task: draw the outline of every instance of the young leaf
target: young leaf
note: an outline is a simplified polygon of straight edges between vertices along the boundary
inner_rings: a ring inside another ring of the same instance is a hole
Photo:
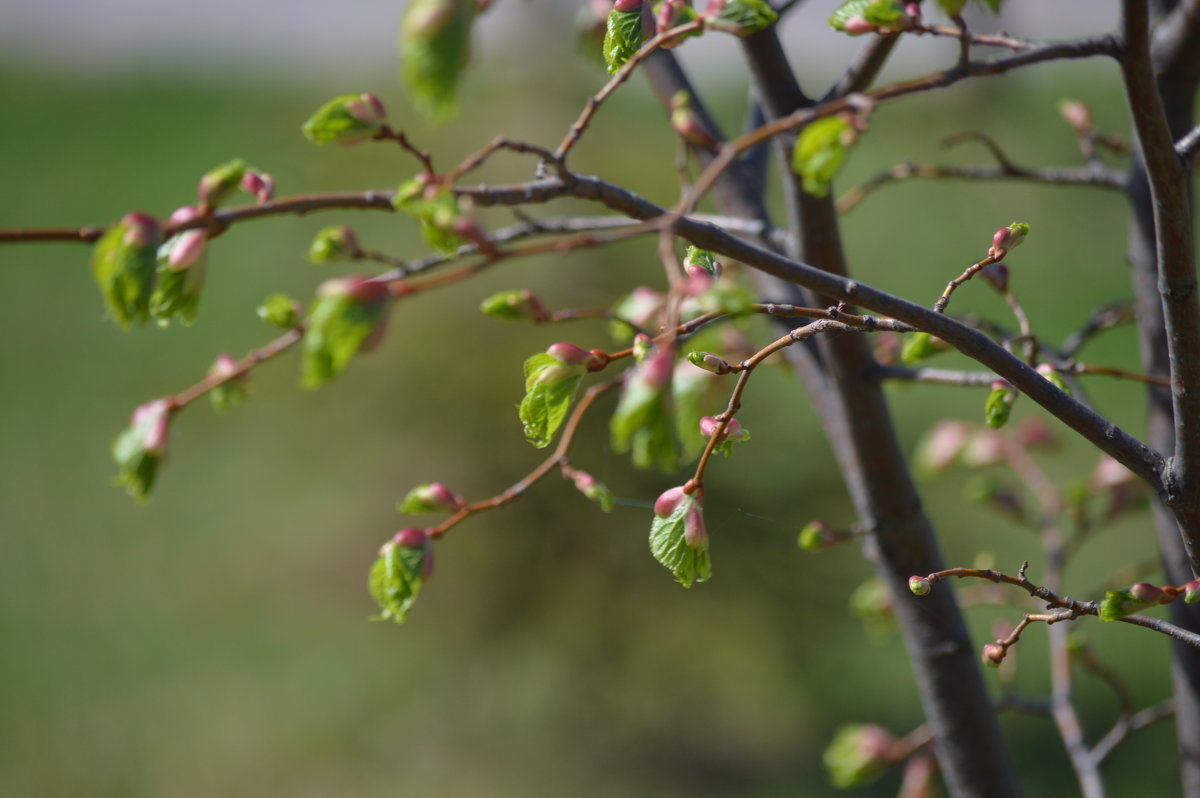
[[[1012,407],[1018,395],[1015,389],[1006,384],[994,385],[985,403],[985,422],[987,426],[996,429],[1003,427],[1010,418]]]
[[[119,469],[115,484],[124,486],[131,497],[140,502],[144,502],[148,499],[159,469],[166,455],[170,420],[174,408],[168,399],[159,399],[140,406],[134,411],[129,425],[115,440],[112,447],[112,455]]]
[[[202,206],[209,209],[214,209],[239,190],[243,179],[246,173],[246,165],[242,159],[235,159],[212,169],[201,177],[198,187],[198,197]]]
[[[462,505],[462,500],[441,483],[424,483],[409,491],[403,500],[397,506],[398,511],[405,514],[423,514],[444,511],[453,511]]]
[[[460,75],[470,59],[470,30],[476,7],[474,0],[412,0],[405,13],[400,29],[401,79],[418,110],[434,121],[445,121],[455,115],[457,88]]]
[[[793,170],[802,177],[804,190],[815,196],[824,196],[829,193],[831,181],[844,162],[848,148],[856,141],[857,135],[852,123],[841,115],[819,118],[806,126],[798,136],[792,159]]]
[[[317,297],[309,311],[304,346],[302,387],[312,389],[324,385],[342,372],[354,356],[369,345],[373,336],[378,334],[386,317],[389,296],[387,286],[364,277],[349,277],[327,281],[319,288]]]
[[[1146,602],[1140,600],[1128,591],[1108,591],[1100,604],[1099,611],[1099,617],[1101,621],[1109,622],[1119,620],[1156,604],[1158,602]]]
[[[668,568],[683,587],[690,588],[694,583],[707,581],[711,576],[711,560],[708,551],[709,543],[704,523],[701,503],[696,494],[684,494],[681,488],[673,488],[662,495],[656,503],[649,541],[651,553],[658,562]]]
[[[914,20],[905,12],[904,6],[897,0],[846,0],[827,21],[832,29],[854,35],[871,32],[878,29],[895,32],[909,28]]]
[[[377,97],[370,93],[341,95],[331,100],[316,111],[302,126],[302,132],[307,139],[317,145],[333,143],[345,146],[358,144],[374,137],[382,131],[386,122],[386,111]]]
[[[707,24],[710,28],[740,36],[746,36],[763,30],[778,21],[778,14],[765,0],[725,0],[718,15]]]
[[[656,349],[639,364],[626,382],[616,409],[610,421],[611,444],[615,452],[620,453],[632,450],[632,461],[637,468],[648,468],[657,463],[664,471],[669,471],[677,465],[679,454],[672,423],[669,401],[670,384],[673,366],[671,350],[667,349]]]
[[[371,568],[368,585],[369,591],[381,609],[379,620],[391,620],[402,624],[415,601],[424,582],[432,574],[433,556],[431,541],[423,529],[404,529],[381,548],[380,555]]]
[[[326,227],[319,231],[310,244],[308,253],[310,261],[314,263],[324,263],[349,260],[361,256],[362,252],[353,229],[346,225]]]
[[[258,316],[271,325],[285,329],[294,329],[300,324],[302,308],[298,302],[286,294],[276,293],[267,297],[257,309]]]
[[[203,230],[191,229],[169,238],[157,251],[157,279],[155,288],[150,299],[149,313],[164,327],[176,315],[184,325],[190,325],[195,319],[199,300],[206,276],[207,264],[204,250],[205,234]]]
[[[610,512],[613,507],[615,498],[612,492],[604,483],[600,482],[590,473],[571,469],[570,476],[576,488],[588,499],[597,503],[603,512]]]
[[[156,272],[156,251],[161,239],[161,232],[157,221],[145,214],[129,213],[102,236],[95,245],[92,264],[93,276],[100,288],[109,313],[121,327],[127,329],[135,322],[145,322],[149,316],[150,300],[154,288]]]
[[[463,215],[458,199],[452,189],[435,181],[431,175],[423,174],[402,184],[397,190],[393,198],[393,207],[419,220],[423,236],[428,244],[438,253],[452,256],[466,240],[459,235],[457,226]]]
[[[923,361],[946,349],[939,339],[934,338],[931,334],[924,332],[917,332],[907,335],[903,340],[900,357],[902,362],[908,364],[915,364]]]
[[[616,73],[625,62],[641,48],[642,12],[639,6],[636,10],[620,11],[615,8],[609,13],[603,48],[604,59],[610,74]]]
[[[585,365],[568,364],[548,353],[540,353],[525,360],[524,367],[526,393],[519,407],[519,417],[522,422],[527,440],[537,448],[543,448],[549,445],[566,417],[577,388],[586,372]]]
[[[247,373],[237,374],[237,362],[227,354],[220,354],[208,372],[209,376],[229,377],[235,375],[213,388],[210,392],[210,400],[215,410],[222,412],[242,403],[250,392],[250,387]]]
[[[867,785],[876,780],[892,762],[886,754],[895,741],[894,737],[885,729],[875,724],[844,725],[837,733],[822,757],[833,786],[843,789]]]

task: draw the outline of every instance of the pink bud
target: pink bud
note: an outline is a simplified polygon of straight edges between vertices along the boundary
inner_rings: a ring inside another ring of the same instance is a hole
[[[173,225],[182,225],[192,221],[201,217],[202,215],[201,211],[195,206],[181,206],[171,213],[168,221]]]
[[[1089,477],[1088,484],[1090,489],[1097,492],[1112,489],[1136,481],[1136,476],[1124,466],[1107,454],[1102,454],[1095,467]]]
[[[876,28],[866,19],[858,16],[847,19],[843,24],[843,29],[845,33],[852,35],[860,35],[873,32]]]
[[[729,440],[737,441],[742,439],[744,432],[738,419],[732,418],[729,422],[720,438],[717,443],[719,443]],[[720,422],[716,417],[706,416],[701,418],[699,423],[701,434],[706,437],[711,437],[719,427]]]
[[[134,427],[145,425],[145,430],[141,449],[150,454],[160,455],[165,454],[167,448],[170,418],[173,402],[167,398],[161,398],[139,406],[132,414],[131,423]]]
[[[127,228],[122,240],[123,244],[132,247],[140,247],[147,246],[155,242],[158,236],[158,221],[145,213],[136,212],[126,214],[119,223]]]
[[[639,373],[645,385],[653,390],[659,390],[665,388],[669,385],[674,367],[674,361],[670,349],[658,349],[639,366]]]
[[[703,551],[707,549],[710,544],[702,509],[699,504],[695,504],[686,513],[684,524],[684,539],[687,546]]]
[[[919,4],[915,2],[906,3],[905,9],[905,13],[914,20],[920,19],[921,12]]]
[[[1011,232],[1009,228],[1005,227],[1000,229],[995,232],[989,252],[989,256],[998,259],[1002,258],[1007,251],[1007,245],[1011,237]]]
[[[916,457],[922,468],[935,473],[947,468],[960,456],[970,437],[971,427],[962,421],[944,420],[935,424],[919,447]]]
[[[908,581],[909,590],[916,596],[924,596],[931,592],[932,588],[932,584],[928,578],[919,576],[911,576]]]
[[[661,494],[655,502],[654,510],[656,515],[663,518],[668,517],[676,510],[678,506],[686,497],[683,486],[678,486],[669,489]]]
[[[226,377],[236,373],[238,370],[238,365],[236,360],[226,353],[222,353],[216,359],[208,374],[215,376]]]
[[[547,354],[566,365],[585,365],[596,357],[592,353],[568,342],[560,342],[552,345],[546,350]]]
[[[261,173],[253,171],[247,171],[243,177],[241,186],[244,191],[256,197],[257,201],[261,204],[268,202],[274,197],[275,189],[275,182],[272,176],[266,173]]]
[[[354,119],[366,125],[380,125],[386,121],[386,111],[380,100],[373,93],[363,93],[356,99],[352,99],[346,102],[346,111]]]
[[[447,509],[455,509],[463,504],[463,500],[456,494],[448,489],[443,483],[437,482],[429,484],[426,488],[426,497],[431,502],[439,505]]]
[[[1190,604],[1200,602],[1200,579],[1196,579],[1184,585],[1183,590],[1185,594],[1185,602]]]
[[[361,305],[374,305],[387,300],[390,296],[388,287],[386,283],[375,280],[368,276],[356,275],[342,278],[335,278],[324,282],[317,288],[317,296],[322,297],[344,296]]]
[[[613,7],[613,11],[624,12],[633,11],[639,9],[642,5],[642,0],[615,0]]]
[[[572,481],[577,489],[584,492],[596,486],[597,482],[596,478],[588,472],[574,470],[571,474]]]
[[[427,532],[423,529],[417,528],[407,528],[401,530],[394,535],[393,542],[401,546],[408,548],[423,548],[428,540]]]
[[[1004,647],[996,642],[983,646],[981,654],[981,658],[984,664],[990,667],[999,667],[1005,657],[1006,651]]]
[[[1065,100],[1059,104],[1060,114],[1067,123],[1081,133],[1090,131],[1094,126],[1091,109],[1086,104],[1078,101]]]
[[[191,229],[179,234],[171,246],[168,258],[168,265],[174,271],[183,271],[197,262],[202,255],[205,247],[206,233],[203,229]]]
[[[1165,597],[1165,592],[1159,587],[1144,582],[1135,584],[1129,589],[1129,593],[1139,601],[1146,603],[1158,603]]]

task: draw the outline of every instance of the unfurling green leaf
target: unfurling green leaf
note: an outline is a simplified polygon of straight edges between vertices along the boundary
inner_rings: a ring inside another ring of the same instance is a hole
[[[1004,384],[994,386],[985,403],[985,424],[994,429],[998,429],[1004,426],[1010,418],[1012,407],[1018,395],[1017,391],[1012,386]]]
[[[404,529],[383,546],[370,572],[368,587],[371,595],[380,607],[379,620],[391,620],[402,624],[415,601],[423,584],[432,573],[433,555],[431,541],[423,529]]]
[[[746,36],[764,30],[778,20],[778,14],[765,0],[725,0],[719,14],[707,24],[710,28],[740,36]]]
[[[265,321],[274,326],[285,329],[294,329],[300,324],[302,309],[300,303],[284,293],[276,293],[267,297],[257,309],[257,314]]]
[[[195,318],[202,289],[206,278],[207,264],[205,249],[205,231],[197,229],[190,229],[171,237],[157,250],[157,281],[150,300],[150,313],[164,327],[172,317],[178,317],[184,325],[190,325]]]
[[[156,273],[156,251],[162,238],[158,222],[145,214],[129,213],[109,229],[96,243],[92,260],[93,277],[100,288],[110,316],[123,328],[128,329],[134,322],[143,323],[149,318],[150,300],[154,288]]]
[[[909,335],[904,338],[900,356],[903,363],[910,364],[919,363],[948,348],[940,340],[925,332],[917,332]]]
[[[625,62],[640,49],[642,38],[642,12],[640,8],[629,11],[620,11],[614,8],[608,16],[606,33],[603,45],[603,53],[609,74],[616,73]]]
[[[383,130],[386,122],[386,111],[377,97],[370,93],[341,95],[329,101],[314,113],[302,126],[302,132],[309,141],[319,145],[334,143],[341,145],[354,145],[373,138]]]
[[[432,175],[422,174],[400,185],[393,198],[393,207],[419,220],[423,236],[428,244],[437,252],[444,255],[453,255],[466,241],[458,232],[458,224],[464,217],[459,201],[452,189],[434,180]]]
[[[119,470],[115,482],[125,487],[130,496],[141,503],[148,499],[159,469],[167,452],[169,426],[174,406],[169,399],[159,399],[140,406],[134,411],[129,425],[115,440],[112,447],[112,454]]]
[[[401,81],[407,89],[416,108],[434,121],[445,121],[455,115],[458,81],[470,58],[470,33],[476,7],[474,0],[412,0],[404,15],[400,31]]]
[[[803,128],[799,135],[793,152],[792,165],[794,171],[802,177],[804,190],[815,196],[824,196],[828,194],[832,180],[844,161],[849,147],[855,143],[857,134],[852,123],[842,115],[819,118]]]
[[[649,540],[651,552],[655,559],[671,571],[678,582],[687,589],[697,582],[707,581],[711,576],[711,559],[708,551],[709,541],[703,515],[702,503],[697,491],[690,494],[684,493],[681,486],[667,491],[658,498],[655,505],[655,517],[653,521]]]
[[[1108,591],[1100,604],[1099,611],[1099,617],[1101,621],[1109,622],[1119,620],[1154,605],[1158,602],[1149,602],[1140,600],[1128,591]]]
[[[912,26],[913,20],[905,11],[904,5],[896,0],[847,0],[828,19],[829,26],[833,29],[853,35],[873,32],[879,30],[894,32],[905,30]]]
[[[440,483],[423,483],[410,491],[397,506],[398,511],[405,514],[423,514],[435,512],[452,511],[463,505],[462,499]]]
[[[304,346],[302,387],[311,389],[322,386],[340,374],[354,356],[374,343],[383,328],[388,307],[389,292],[386,285],[366,278],[357,276],[326,281],[318,290],[317,297],[309,310]]]
[[[666,472],[677,466],[679,454],[674,432],[670,401],[670,386],[674,360],[669,349],[654,349],[634,370],[624,385],[618,405],[610,421],[611,444],[615,452],[620,453],[632,450],[632,460],[635,466],[644,469],[657,464]]]
[[[895,742],[894,738],[886,729],[874,724],[855,724],[842,726],[823,754],[823,760],[833,786],[843,789],[867,785],[876,780],[893,761],[888,754]]]
[[[577,388],[586,372],[585,365],[568,364],[548,353],[538,353],[524,362],[525,386],[526,393],[519,407],[519,417],[522,422],[527,440],[537,448],[543,448],[549,445],[566,417]]]

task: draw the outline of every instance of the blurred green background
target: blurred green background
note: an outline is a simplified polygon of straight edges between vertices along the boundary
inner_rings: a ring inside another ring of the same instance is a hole
[[[423,252],[412,222],[390,214],[333,212],[240,225],[211,244],[208,287],[195,326],[122,332],[105,320],[82,244],[0,247],[0,530],[0,796],[418,795],[455,796],[832,796],[819,756],[840,723],[877,721],[902,734],[922,721],[903,648],[894,631],[866,630],[847,603],[870,571],[852,544],[815,557],[796,549],[796,532],[812,517],[845,526],[854,518],[804,394],[787,374],[772,370],[753,380],[742,417],[754,440],[710,471],[708,511],[716,578],[685,592],[646,553],[651,501],[680,477],[640,473],[606,451],[603,413],[590,419],[573,461],[611,485],[620,503],[606,516],[553,475],[513,506],[469,520],[437,546],[438,571],[405,627],[372,622],[365,574],[379,545],[404,524],[392,505],[412,485],[436,478],[474,499],[498,493],[540,461],[516,421],[521,359],[560,338],[605,347],[605,328],[588,322],[558,330],[501,323],[476,312],[480,299],[501,288],[534,287],[552,308],[606,306],[638,283],[661,283],[652,241],[509,264],[477,279],[397,305],[386,343],[320,392],[300,392],[294,356],[258,369],[250,402],[220,417],[200,402],[175,422],[170,463],[149,506],[137,507],[112,485],[108,446],[136,404],[195,383],[220,351],[238,355],[272,337],[253,311],[265,294],[282,290],[304,298],[335,270],[305,261],[310,236],[325,224],[353,223],[365,245],[408,257]],[[0,60],[0,226],[103,225],[136,208],[162,216],[191,199],[200,173],[235,156],[276,175],[280,194],[393,186],[416,171],[412,160],[389,146],[313,149],[298,135],[299,122],[335,92],[374,90],[444,169],[500,132],[553,146],[604,75],[558,42],[540,68],[503,53],[475,61],[456,123],[434,131],[414,119],[384,62],[368,81],[331,70],[318,80],[195,75],[184,68],[82,72]],[[877,286],[931,302],[949,279],[983,252],[994,229],[1016,219],[1033,224],[1032,238],[1013,258],[1013,280],[1042,336],[1060,341],[1099,303],[1127,296],[1122,199],[1092,190],[919,182],[883,189],[844,221],[855,274]],[[1076,163],[1075,139],[1054,110],[1061,96],[1091,101],[1100,126],[1123,133],[1128,125],[1111,63],[1047,67],[881,108],[839,183],[844,188],[901,159],[984,163],[979,149],[939,150],[942,137],[965,128],[986,130],[1023,165]],[[663,202],[675,197],[672,136],[643,82],[635,80],[602,109],[574,164]],[[926,502],[953,565],[990,551],[1007,571],[1040,556],[1032,534],[964,499],[965,474],[926,479]],[[1086,622],[1082,630],[1145,704],[1167,695],[1167,642],[1137,628]],[[1068,795],[1075,786],[1050,722],[1015,716],[1003,720],[1029,795]],[[1114,794],[1176,795],[1171,724],[1145,731],[1117,754],[1108,770]],[[1151,526],[1142,512],[1097,536],[1068,573],[1069,593],[1091,594],[1114,568],[1150,554]],[[985,391],[900,385],[891,391],[906,447],[940,417],[981,418]],[[1094,378],[1090,398],[1132,432],[1141,432],[1141,389]],[[734,127],[745,110],[736,67],[703,73],[722,120]],[[1033,695],[1046,689],[1044,629],[1032,628],[1021,645],[1020,687]],[[1081,703],[1094,740],[1115,716],[1112,694],[1081,675]],[[1136,369],[1134,334],[1122,329],[1086,350],[1089,361]],[[1088,472],[1095,454],[1066,432],[1067,445],[1045,464],[1065,484]],[[1008,322],[1005,309],[982,285],[967,285],[954,304]],[[480,180],[525,179],[533,163],[516,155],[482,171]],[[969,614],[979,643],[996,618],[1017,619],[1018,609],[979,608]],[[802,50],[794,53],[803,76],[837,72]],[[858,795],[894,795],[899,777],[891,773]],[[594,212],[577,202],[533,213]],[[1040,414],[1023,400],[1016,420]]]

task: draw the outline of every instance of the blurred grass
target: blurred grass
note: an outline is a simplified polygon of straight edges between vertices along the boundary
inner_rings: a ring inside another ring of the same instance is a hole
[[[852,512],[804,396],[781,371],[755,377],[743,417],[754,438],[736,460],[713,465],[708,505],[717,574],[713,582],[684,593],[646,554],[647,505],[673,479],[636,472],[604,450],[604,423],[597,417],[573,460],[614,487],[620,506],[605,517],[554,477],[507,510],[475,518],[438,545],[439,570],[405,628],[370,623],[364,576],[376,548],[402,523],[390,505],[414,483],[436,478],[475,498],[501,490],[538,462],[515,421],[520,359],[561,337],[603,346],[602,328],[532,329],[479,317],[478,300],[499,288],[535,287],[552,306],[602,306],[638,282],[662,279],[650,242],[512,265],[396,308],[387,342],[325,391],[299,392],[294,358],[259,369],[251,401],[222,417],[198,405],[175,424],[172,460],[149,507],[135,507],[111,485],[107,447],[134,405],[193,383],[221,350],[238,354],[270,337],[253,307],[278,289],[304,297],[331,272],[304,261],[308,239],[320,226],[351,220],[369,246],[415,256],[422,248],[409,221],[388,215],[330,213],[238,226],[213,244],[208,288],[195,327],[120,333],[104,319],[81,245],[0,247],[0,385],[0,529],[0,796],[178,796],[226,794],[509,796],[830,796],[819,753],[840,722],[881,721],[901,733],[921,721],[905,657],[896,635],[868,636],[845,608],[850,591],[870,574],[852,546],[812,558],[795,550],[794,535],[811,517],[849,524]],[[16,66],[0,67],[0,107],[22,109],[1,131],[0,226],[104,224],[134,207],[162,215],[190,200],[199,173],[236,155],[276,175],[281,194],[354,187],[390,187],[415,170],[401,153],[378,147],[313,150],[297,134],[298,123],[332,92],[323,88],[197,81],[175,75],[62,78]],[[985,249],[993,229],[1015,219],[1033,224],[1030,241],[1012,257],[1013,280],[1040,334],[1059,341],[1098,303],[1128,295],[1120,199],[1084,190],[917,182],[885,188],[845,220],[846,243],[859,278],[907,296],[929,298]],[[1103,127],[1128,127],[1105,70],[980,83],[880,110],[840,182],[844,188],[901,159],[983,162],[970,145],[943,154],[937,140],[964,127],[985,129],[1022,164],[1072,163],[1078,155],[1053,106],[1061,95],[1090,100]],[[466,117],[445,130],[412,129],[447,165],[500,131],[552,144],[599,78],[574,64],[533,94],[522,80],[472,85]],[[644,87],[633,83],[602,111],[576,165],[669,203],[674,145]],[[1030,534],[967,503],[957,474],[927,481],[925,498],[952,563],[967,564],[983,549],[1009,570],[1037,553]],[[1166,642],[1137,629],[1086,623],[1089,638],[1147,702],[1167,692]],[[1132,741],[1111,763],[1113,794],[1170,795],[1176,791],[1169,723]],[[1011,716],[1005,722],[1030,795],[1070,794],[1074,786],[1050,723]],[[898,426],[908,447],[938,417],[980,418],[984,392],[902,385],[892,390]],[[1069,576],[1072,594],[1087,593],[1113,568],[1144,556],[1153,535],[1142,513],[1099,536]],[[1133,432],[1142,430],[1139,388],[1092,380],[1092,400]],[[1136,348],[1129,330],[1109,333],[1087,353],[1099,363],[1135,368]],[[1023,689],[1045,690],[1043,630],[1032,629],[1021,646]],[[1047,466],[1065,483],[1085,474],[1095,455],[1074,440]],[[1083,711],[1097,734],[1113,716],[1111,696],[1081,678]],[[1007,318],[980,284],[956,294],[955,308]],[[519,158],[482,171],[480,180],[523,179],[533,164]],[[1006,611],[982,608],[970,615],[979,640]],[[862,796],[894,794],[892,774]],[[725,120],[741,114],[735,96],[717,109]],[[1022,400],[1016,420],[1040,413]]]

